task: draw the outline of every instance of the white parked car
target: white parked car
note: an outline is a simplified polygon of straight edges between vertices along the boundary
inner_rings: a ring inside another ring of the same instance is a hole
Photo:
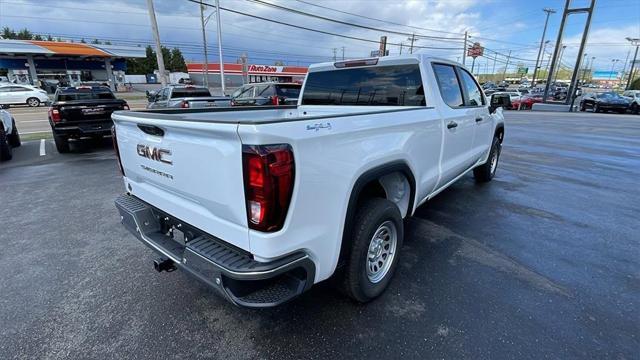
[[[296,106],[126,111],[113,112],[115,146],[126,192],[115,201],[125,227],[160,256],[153,264],[157,271],[182,269],[211,286],[234,304],[250,307],[275,306],[296,297],[313,285],[336,275],[346,294],[358,302],[368,302],[381,294],[389,284],[398,263],[404,235],[404,218],[470,171],[478,182],[489,182],[496,173],[504,135],[504,119],[501,106],[510,106],[509,97],[496,97],[502,104],[489,104],[476,80],[466,68],[452,61],[416,54],[400,56],[324,63],[310,66]]]
[[[7,84],[0,84],[0,105],[27,105],[35,108],[41,104],[47,105],[50,101],[46,91],[29,85]]]
[[[0,161],[10,160],[12,157],[12,148],[17,147],[21,145],[20,138],[14,120],[9,112],[3,109],[7,106],[5,105],[0,105]]]
[[[640,90],[628,90],[624,92],[622,96],[626,97],[630,100],[630,104],[629,109],[630,110],[632,114],[639,114],[640,112]]]

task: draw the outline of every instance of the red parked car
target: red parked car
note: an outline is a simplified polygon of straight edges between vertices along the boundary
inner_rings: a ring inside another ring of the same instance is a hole
[[[540,94],[534,94],[530,95],[526,95],[522,96],[520,100],[518,100],[512,101],[513,109],[516,110],[519,108],[522,110],[525,109],[531,109],[533,104],[542,102],[542,95]]]

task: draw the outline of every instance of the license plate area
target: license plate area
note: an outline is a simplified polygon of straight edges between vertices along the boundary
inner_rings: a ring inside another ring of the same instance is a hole
[[[83,115],[101,115],[105,113],[105,109],[103,108],[85,108],[81,110]]]

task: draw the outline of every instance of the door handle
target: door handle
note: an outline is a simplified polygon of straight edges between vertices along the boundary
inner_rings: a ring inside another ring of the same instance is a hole
[[[475,120],[477,123],[483,121],[483,118],[481,117],[477,117]]]
[[[459,125],[454,121],[452,121],[448,123],[447,126],[448,129],[456,128]]]

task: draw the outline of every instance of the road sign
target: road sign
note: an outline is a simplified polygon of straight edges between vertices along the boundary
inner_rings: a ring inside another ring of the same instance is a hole
[[[385,55],[380,55],[383,53],[379,50],[374,50],[370,52],[370,57],[374,57],[387,56],[389,55],[389,50],[386,50],[384,54]]]
[[[523,76],[527,74],[528,72],[528,68],[526,67],[518,67],[517,72],[518,75]]]
[[[484,49],[485,48],[481,46],[480,43],[476,42],[469,48],[467,52],[467,56],[469,56],[475,58],[479,56],[483,56]]]

